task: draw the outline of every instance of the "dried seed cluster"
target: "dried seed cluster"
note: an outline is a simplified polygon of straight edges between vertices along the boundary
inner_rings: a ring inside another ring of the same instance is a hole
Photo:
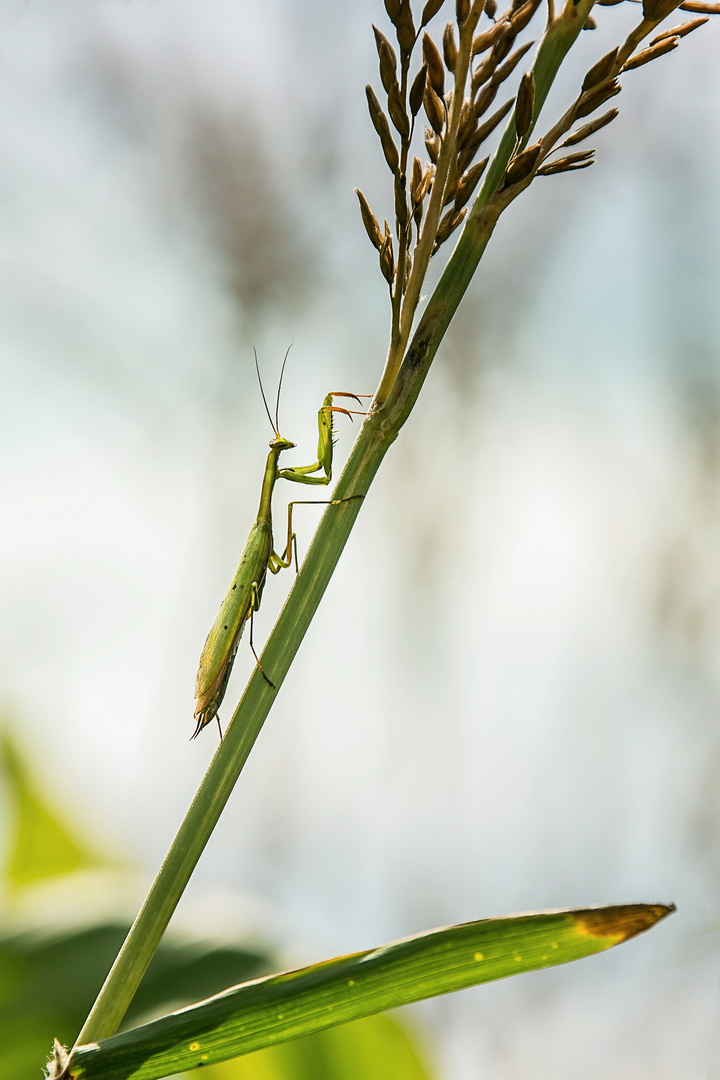
[[[427,200],[438,181],[438,162],[444,145],[452,143],[450,160],[442,186],[441,216],[432,238],[431,255],[460,226],[488,161],[475,162],[481,146],[514,105],[512,98],[486,118],[500,87],[508,79],[533,43],[529,42],[512,52],[517,36],[526,27],[542,0],[517,0],[496,20],[496,0],[487,0],[483,5],[464,0],[456,2],[455,20],[446,24],[440,49],[425,27],[443,6],[444,0],[427,0],[416,28],[409,0],[386,0],[386,10],[395,30],[400,58],[383,32],[373,27],[379,60],[380,76],[387,103],[384,110],[370,85],[366,89],[370,114],[394,181],[396,246],[387,220],[382,230],[362,192],[357,191],[362,217],[369,238],[378,251],[381,269],[394,295],[404,293],[412,266],[413,250],[420,237]],[[464,95],[454,131],[450,125],[450,111],[458,73],[458,42],[473,14],[476,25],[483,9],[489,25],[471,38],[469,68],[463,73]],[[425,118],[424,139],[428,160],[424,164],[414,155],[410,166],[410,144],[421,108]],[[521,86],[522,108],[528,128],[532,119],[532,85],[527,76]],[[416,45],[421,44],[422,63],[412,79],[408,72]]]
[[[536,175],[552,175],[586,168],[593,164],[595,150],[576,152],[544,163],[546,158],[556,149],[575,146],[614,120],[620,112],[617,108],[613,108],[568,134],[575,122],[599,110],[608,100],[621,92],[620,75],[640,67],[674,50],[683,38],[707,22],[711,14],[720,14],[720,3],[691,0],[678,4],[676,0],[643,0],[642,18],[623,44],[604,55],[586,73],[579,96],[564,116],[538,145],[540,149],[536,164]],[[652,31],[656,25],[678,8],[682,10],[702,13],[702,17],[693,19],[663,31],[651,39],[648,46],[638,51],[637,47]],[[596,0],[600,5],[611,6],[623,0]],[[568,135],[560,145],[560,137]]]
[[[593,164],[595,150],[579,150],[551,159],[557,149],[573,147],[616,119],[616,107],[593,118],[607,101],[621,92],[620,75],[653,61],[676,48],[683,38],[720,12],[720,0],[642,0],[642,18],[623,44],[599,59],[587,72],[577,98],[557,123],[542,138],[527,146],[537,114],[535,77],[532,70],[522,73],[516,93],[490,113],[499,90],[518,68],[534,41],[517,42],[544,0],[513,0],[502,14],[497,13],[497,0],[456,0],[454,18],[446,24],[439,46],[426,28],[448,0],[427,0],[417,23],[409,0],[384,0],[396,44],[374,26],[383,102],[369,85],[366,89],[368,108],[393,180],[395,229],[385,219],[382,228],[363,193],[357,190],[362,218],[369,239],[378,252],[381,271],[389,287],[392,306],[392,329],[387,371],[398,361],[407,342],[429,259],[464,221],[489,159],[478,160],[482,145],[513,108],[514,146],[509,158],[505,139],[504,172],[493,167],[494,189],[484,193],[483,203],[497,203],[498,213],[538,175],[548,176],[583,169]],[[700,16],[656,35],[643,49],[638,48],[676,7]],[[424,163],[411,149],[422,112],[426,158]],[[548,34],[563,16],[555,17],[554,0],[547,0]],[[600,7],[617,5],[624,0],[595,0]],[[590,17],[583,28],[594,29],[596,22]],[[578,120],[592,118],[572,131]]]

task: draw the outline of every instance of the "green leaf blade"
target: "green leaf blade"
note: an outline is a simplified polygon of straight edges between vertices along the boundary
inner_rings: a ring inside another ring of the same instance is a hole
[[[392,944],[247,983],[154,1022],[77,1050],[72,1058],[70,1076],[75,1080],[152,1080],[247,1053],[398,1006],[513,975],[576,960],[610,948],[647,929],[674,910],[670,905],[637,904],[570,911],[545,912],[478,921],[427,932]]]

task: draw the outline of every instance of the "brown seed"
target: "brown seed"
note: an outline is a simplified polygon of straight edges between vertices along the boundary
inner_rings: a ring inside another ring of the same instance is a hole
[[[702,2],[702,0],[685,0],[685,2],[679,5],[680,10],[693,13],[708,14],[706,15],[720,14],[720,3],[714,2]]]
[[[623,2],[623,0],[596,0],[596,3],[601,6],[614,6],[618,4]]]
[[[508,78],[522,58],[534,44],[534,41],[529,41],[515,51],[497,70],[491,81],[491,85],[497,87]]]
[[[388,165],[395,174],[399,167],[399,155],[391,134],[388,122],[373,91],[369,84],[366,89],[369,110],[373,124],[380,139],[382,148]]]
[[[515,40],[515,35],[510,24],[507,33],[500,38],[493,47],[491,54],[496,64],[500,64],[510,52]]]
[[[592,16],[588,16],[588,17],[582,28],[585,31],[589,31],[596,30],[598,25],[596,21]]]
[[[477,67],[471,78],[471,92],[474,98],[480,87],[493,75],[497,65],[496,66],[492,51],[485,58]]]
[[[436,45],[428,33],[426,32],[423,36],[422,46],[423,58],[427,66],[428,74],[428,79],[435,92],[438,96],[442,97],[444,93],[444,86],[445,70],[442,59]]]
[[[374,247],[379,251],[383,243],[383,237],[378,223],[364,195],[359,189],[355,189],[356,195],[358,196],[363,223],[369,238]]]
[[[515,123],[516,133],[519,138],[525,137],[530,130],[533,118],[535,91],[533,72],[527,72],[523,76],[520,83],[517,96],[515,110]]]
[[[480,92],[475,100],[474,109],[476,117],[482,116],[492,103],[497,95],[498,87],[491,82],[486,85]]]
[[[594,120],[583,126],[569,136],[561,146],[570,146],[575,145],[596,132],[614,120],[619,114],[618,108],[613,108],[602,116]]]
[[[600,83],[606,80],[612,73],[616,62],[618,51],[617,47],[606,54],[590,68],[586,74],[581,88],[583,93],[588,91]]]
[[[527,0],[513,15],[511,19],[512,32],[516,34],[520,33],[529,23],[543,0]]]
[[[446,26],[443,35],[443,51],[446,68],[454,74],[457,57],[457,47],[454,38],[453,24],[449,22]]]
[[[650,41],[650,46],[654,45],[660,41],[670,37],[683,37],[690,33],[699,27],[709,21],[709,17],[705,16],[700,18],[692,20],[678,26],[667,29]]]
[[[415,43],[416,34],[413,22],[410,0],[400,0],[400,8],[396,26],[398,42],[402,53],[409,57]]]
[[[512,159],[506,171],[504,187],[509,187],[524,180],[532,173],[542,149],[542,145],[538,142],[521,153]]]
[[[467,19],[470,13],[470,0],[456,0],[456,21],[459,28]]]
[[[410,121],[401,99],[398,85],[395,82],[391,87],[388,96],[388,110],[392,121],[395,127],[403,139],[408,139],[410,132]]]
[[[458,211],[466,204],[472,195],[487,165],[489,158],[487,157],[474,166],[461,178],[455,199],[455,210]]]
[[[680,38],[676,36],[671,38],[665,38],[653,46],[639,52],[624,65],[623,72],[637,68],[675,49],[680,44]]]
[[[494,19],[497,11],[497,4],[496,0],[486,0],[485,7],[484,9],[486,14],[490,19]]]
[[[462,223],[467,211],[463,210],[457,213],[453,207],[448,210],[441,220],[437,231],[433,253],[446,241],[455,229]]]
[[[552,175],[564,172],[577,171],[589,167],[594,164],[594,160],[590,159],[576,164],[570,163],[566,163],[568,159],[562,159],[550,165],[543,166],[537,170],[536,176],[545,176]]]
[[[396,220],[398,227],[398,235],[405,228],[409,219],[409,213],[405,188],[405,185],[397,175],[394,182],[394,199]]]
[[[486,139],[508,113],[512,107],[514,99],[510,98],[498,109],[477,129],[477,133],[480,137],[482,142]]]
[[[487,50],[509,31],[510,27],[510,22],[506,20],[501,20],[475,37],[472,46],[472,56],[474,57]]]
[[[458,131],[456,147],[458,155],[470,145],[474,141],[477,129],[477,122],[473,115],[469,115],[466,122]]]
[[[427,152],[432,163],[436,164],[438,159],[441,143],[440,137],[434,133],[430,127],[426,126],[424,139]]]
[[[612,82],[601,85],[583,95],[575,109],[575,119],[579,119],[593,112],[613,96],[617,95],[622,89],[616,78]]]
[[[427,0],[422,12],[421,21],[421,26],[425,26],[439,11],[445,0]]]
[[[373,25],[372,29],[374,33],[379,59],[380,73],[382,83],[386,93],[390,91],[390,86],[397,81],[397,58],[394,50],[389,41],[381,31]]]
[[[414,117],[418,112],[421,107],[427,78],[427,65],[423,64],[412,83],[409,94],[409,102],[411,114]]]
[[[380,268],[388,284],[392,285],[394,274],[394,262],[392,238],[387,221],[384,221],[385,233],[379,255]]]
[[[437,135],[441,135],[442,133],[445,121],[445,110],[443,101],[435,92],[429,82],[425,88],[423,99],[426,114],[431,126]]]
[[[419,194],[420,187],[423,177],[423,172],[421,163],[418,157],[414,156],[411,174],[411,202],[415,205],[420,201]]]

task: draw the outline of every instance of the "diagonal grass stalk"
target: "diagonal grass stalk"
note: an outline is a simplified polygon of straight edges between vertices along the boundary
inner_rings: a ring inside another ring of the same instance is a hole
[[[120,1023],[235,784],[324,593],[362,505],[362,498],[326,507],[304,561],[260,658],[265,668],[273,672],[274,689],[256,668],[176,837],[141,910],[80,1033],[76,1046],[112,1036]],[[453,253],[429,301],[407,349],[399,351],[386,366],[372,407],[362,426],[334,492],[334,500],[366,495],[386,453],[410,414],[441,341],[474,274],[502,211],[531,183],[532,175],[499,191],[510,160],[517,148],[515,121],[511,117]],[[535,87],[534,116],[535,121],[564,59],[588,18],[594,0],[568,1],[558,16],[551,15],[538,47],[532,69]]]

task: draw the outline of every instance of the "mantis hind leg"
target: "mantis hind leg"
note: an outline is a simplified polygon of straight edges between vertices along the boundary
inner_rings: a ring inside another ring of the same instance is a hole
[[[253,582],[252,587],[249,619],[250,623],[249,638],[250,647],[256,662],[257,666],[265,680],[272,689],[276,691],[276,686],[269,678],[265,672],[255,649],[253,639],[254,612],[259,609],[260,601],[260,590],[257,584]],[[281,568],[278,566],[275,572]]]

